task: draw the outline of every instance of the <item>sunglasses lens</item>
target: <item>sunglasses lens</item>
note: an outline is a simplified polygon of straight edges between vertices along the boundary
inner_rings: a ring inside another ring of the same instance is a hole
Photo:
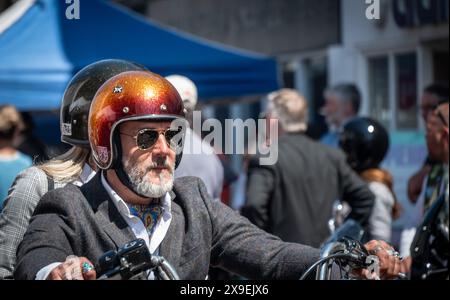
[[[156,142],[158,140],[159,134],[157,131],[151,130],[144,130],[146,131],[139,132],[136,139],[137,140],[137,144],[140,149],[147,149],[153,146]]]
[[[165,134],[166,141],[172,144],[173,141],[172,141],[177,134],[181,133],[181,129],[168,129]],[[178,142],[179,146],[181,143],[181,138]]]

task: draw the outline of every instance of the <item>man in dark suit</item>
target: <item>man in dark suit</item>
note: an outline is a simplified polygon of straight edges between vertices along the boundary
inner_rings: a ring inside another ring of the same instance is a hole
[[[17,266],[14,274],[16,279],[95,279],[97,275],[92,265],[104,252],[116,249],[131,240],[142,237],[151,253],[163,256],[177,271],[181,279],[206,279],[210,263],[249,278],[292,279],[298,278],[319,256],[319,251],[307,246],[287,243],[259,229],[220,202],[214,201],[210,198],[203,183],[196,177],[184,177],[173,181],[173,172],[181,157],[183,126],[173,125],[183,117],[183,105],[180,97],[174,88],[164,78],[149,72],[126,72],[112,78],[101,87],[92,102],[89,119],[89,135],[93,158],[101,170],[91,181],[80,188],[70,185],[50,192],[43,197],[36,209],[27,232],[18,250]],[[388,254],[390,246],[369,244],[368,249],[373,249],[380,258],[382,275],[390,276],[398,272],[394,267],[399,265],[398,259]]]
[[[305,135],[308,113],[307,102],[296,90],[284,89],[269,95],[268,100],[267,119],[270,123],[277,122],[279,131],[278,148],[278,161],[272,165],[263,165],[259,163],[259,157],[251,161],[248,171],[248,179],[246,195],[246,203],[240,212],[257,226],[279,237],[284,241],[301,243],[315,247],[319,247],[331,233],[327,222],[332,218],[333,202],[338,199],[345,201],[349,204],[351,211],[348,217],[360,222],[363,227],[367,224],[374,202],[374,196],[363,181],[352,170],[347,164],[345,155],[338,150],[313,141]]]

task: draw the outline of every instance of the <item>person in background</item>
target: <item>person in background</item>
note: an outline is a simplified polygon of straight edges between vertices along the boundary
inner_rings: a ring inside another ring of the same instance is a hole
[[[241,213],[257,226],[279,237],[286,242],[296,242],[318,247],[329,237],[330,233],[328,222],[332,215],[332,207],[337,198],[347,202],[352,209],[348,217],[355,220],[365,227],[368,223],[374,203],[374,196],[365,183],[347,164],[345,156],[341,151],[314,141],[305,135],[308,113],[307,102],[297,91],[290,89],[283,89],[270,94],[267,112],[267,124],[272,127],[275,122],[280,123],[278,137],[278,161],[271,165],[263,165],[259,163],[259,154],[251,160],[248,168],[246,202],[241,209]]]
[[[375,196],[375,204],[369,220],[369,229],[368,233],[370,239],[384,240],[387,244],[391,242],[392,224],[393,220],[399,217],[400,211],[393,188],[393,179],[391,174],[387,171],[380,168],[380,164],[383,160],[389,148],[389,137],[387,132],[383,126],[375,120],[365,117],[356,117],[346,123],[340,133],[339,140],[339,145],[346,154],[349,165],[367,182],[370,189]]]
[[[426,137],[427,145],[431,159],[442,164],[443,170],[442,180],[436,186],[435,191],[430,198],[425,199],[424,208],[425,216],[422,223],[418,227],[414,238],[410,248],[411,256],[411,279],[449,279],[449,181],[449,104],[448,99],[443,101],[427,116]]]
[[[449,158],[449,103],[448,99],[442,101],[429,116],[427,119],[426,136],[427,147],[430,158],[436,162],[441,164],[443,170],[443,174],[440,181],[434,185],[434,192],[425,195],[424,212],[428,210],[439,196],[445,192],[446,188],[448,188]]]
[[[325,121],[328,127],[328,132],[320,139],[323,144],[333,147],[338,148],[339,132],[345,122],[357,115],[361,104],[361,95],[359,89],[353,84],[345,83],[343,84],[339,84],[328,89],[324,92],[325,103],[319,112],[325,117]]]
[[[409,199],[412,203],[416,203],[417,200],[422,191],[422,187],[424,180],[427,176],[429,181],[440,181],[437,179],[443,175],[442,165],[435,161],[428,155],[421,169],[409,178],[408,183],[408,195]],[[420,108],[421,114],[424,124],[427,124],[427,116],[437,107],[438,103],[447,100],[449,96],[448,87],[440,84],[431,84],[425,88],[421,100]]]
[[[205,184],[208,192],[214,200],[220,200],[222,192],[222,188],[224,179],[224,169],[218,157],[215,153],[212,147],[201,139],[200,133],[195,133],[192,129],[193,115],[197,102],[197,88],[193,82],[187,77],[179,75],[170,75],[165,78],[176,88],[182,99],[186,112],[186,118],[191,126],[186,129],[185,141],[182,158],[180,164],[175,172],[175,178],[186,176],[195,176],[201,178]]]
[[[425,202],[424,216],[417,227],[408,252],[408,256],[402,261],[402,268],[410,272],[410,278],[415,280],[420,279],[430,279],[449,280],[449,251],[450,247],[449,240],[449,132],[449,105],[448,100],[442,100],[435,109],[428,114],[426,128],[426,140],[429,153],[431,159],[442,164],[444,172],[442,179],[435,188],[434,197]]]
[[[16,146],[18,137],[24,125],[20,114],[14,106],[10,105],[2,105],[0,108],[0,213],[2,210],[4,201],[10,187],[18,173],[32,165],[32,161],[30,157],[17,150]]]
[[[423,98],[421,107],[422,111],[422,117],[426,118],[425,122],[427,135],[427,146],[428,156],[422,168],[411,177],[408,182],[408,194],[410,200],[414,205],[411,217],[407,219],[401,234],[400,243],[400,254],[405,257],[410,255],[410,247],[413,239],[416,234],[416,230],[422,221],[424,214],[430,205],[437,197],[441,191],[445,173],[445,165],[436,153],[441,151],[438,144],[429,139],[430,133],[434,131],[434,127],[429,128],[428,118],[432,113],[440,104],[444,104],[449,102],[448,91],[445,87],[433,85],[427,88]],[[430,110],[434,106],[434,110]]]
[[[3,212],[0,216],[0,279],[11,279],[16,263],[16,254],[17,248],[23,237],[35,208],[40,200],[48,191],[62,187],[69,183],[80,186],[90,180],[95,174],[96,165],[92,161],[89,145],[87,127],[87,120],[91,102],[98,88],[109,78],[126,71],[135,70],[145,70],[145,68],[127,61],[111,59],[95,62],[87,66],[74,75],[64,93],[60,113],[60,120],[61,140],[72,146],[67,152],[51,160],[24,170],[16,178],[5,200],[5,206]]]
[[[22,117],[24,124],[24,128],[21,132],[20,137],[20,141],[18,146],[18,150],[25,154],[29,156],[33,159],[34,164],[45,162],[49,159],[46,146],[41,140],[36,137],[34,133],[35,125],[33,119],[32,114],[28,112],[22,112]]]

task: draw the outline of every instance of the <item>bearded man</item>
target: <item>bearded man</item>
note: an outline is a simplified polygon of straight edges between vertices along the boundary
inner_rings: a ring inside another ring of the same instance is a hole
[[[176,90],[166,79],[151,72],[125,72],[110,79],[98,90],[91,106],[89,117],[89,140],[95,162],[101,171],[89,182],[80,188],[72,185],[49,192],[41,199],[18,251],[18,261],[14,276],[18,279],[95,279],[98,275],[92,265],[105,252],[117,249],[135,238],[143,239],[150,253],[162,256],[173,266],[181,279],[206,279],[210,265],[217,266],[248,278],[283,279],[298,279],[305,270],[320,258],[320,250],[294,243],[286,243],[252,225],[249,221],[218,201],[212,201],[202,181],[195,177],[184,177],[173,180],[173,173],[182,156],[184,129],[183,125],[184,111],[182,100]],[[389,254],[389,246],[382,243],[367,244],[368,251],[378,247],[376,254],[380,259],[380,271],[382,277],[394,276],[400,272],[398,258]]]

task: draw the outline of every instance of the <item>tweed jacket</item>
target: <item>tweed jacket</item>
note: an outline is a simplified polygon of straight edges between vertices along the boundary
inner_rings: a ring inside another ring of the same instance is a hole
[[[210,265],[221,267],[231,272],[253,279],[298,279],[305,270],[319,258],[319,250],[298,244],[283,242],[278,238],[263,231],[222,203],[211,199],[202,181],[194,176],[175,179],[172,195],[172,220],[168,231],[161,245],[159,254],[166,258],[175,268],[182,279],[206,279]],[[115,249],[136,238],[101,184],[100,173],[80,188],[70,184],[61,189],[50,191],[40,201],[31,220],[30,225],[18,250],[17,266],[14,275],[16,279],[34,279],[37,271],[51,263],[64,261],[69,255],[83,256],[95,263],[104,252]]]
[[[0,217],[0,279],[12,279],[13,272],[16,261],[16,254],[17,248],[25,233],[34,210],[40,199],[49,191],[49,184],[54,186],[50,189],[63,187],[65,183],[49,181],[45,172],[37,167],[30,167],[23,171],[17,176],[8,193],[8,195],[4,202],[4,207]]]

